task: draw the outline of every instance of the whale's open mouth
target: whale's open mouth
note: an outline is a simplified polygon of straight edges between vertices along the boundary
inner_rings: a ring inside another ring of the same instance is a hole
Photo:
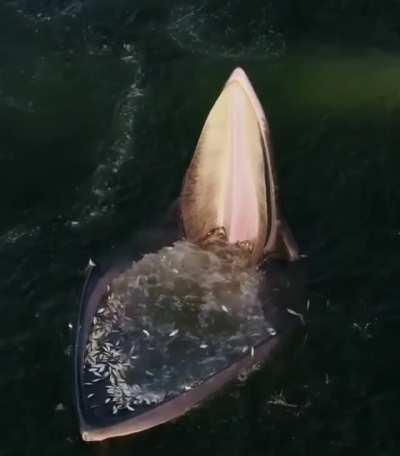
[[[218,240],[240,245],[250,252],[253,262],[258,262],[266,252],[276,252],[281,249],[289,259],[297,258],[297,249],[292,237],[281,232],[281,219],[278,213],[275,177],[273,173],[272,154],[267,119],[251,83],[242,69],[237,68],[231,75],[210,112],[201,133],[195,153],[185,178],[181,196],[181,213],[186,237],[193,242],[204,244]],[[284,242],[279,243],[280,233]]]
[[[244,378],[285,347],[301,326],[296,309],[301,298],[302,280],[296,280],[297,273],[288,262],[274,262],[258,265],[262,257],[279,254],[287,259],[296,259],[297,247],[279,213],[267,122],[260,104],[243,70],[237,68],[230,77],[207,119],[184,182],[181,198],[181,213],[186,240],[170,239],[169,230],[157,229],[147,245],[139,236],[135,236],[136,248],[130,245],[130,265],[117,259],[104,269],[91,263],[87,280],[82,294],[75,352],[75,377],[76,397],[81,433],[84,440],[95,441],[137,433],[181,416],[229,383]]]
[[[245,264],[237,246],[223,246],[220,251],[215,252],[181,240],[172,245],[165,247],[158,252],[146,254],[126,269],[118,264],[102,273],[101,267],[91,266],[82,296],[75,355],[75,375],[76,397],[82,438],[87,441],[99,441],[140,432],[181,416],[229,383],[244,380],[263,363],[280,353],[301,330],[301,322],[295,311],[287,312],[286,305],[295,310],[302,298],[301,283],[296,278],[297,271],[288,267],[298,265],[285,262],[285,268],[281,269],[282,262],[270,263],[268,270]]]

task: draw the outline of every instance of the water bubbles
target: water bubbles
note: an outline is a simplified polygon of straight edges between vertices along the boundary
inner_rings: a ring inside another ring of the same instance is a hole
[[[270,328],[265,319],[257,291],[262,280],[262,274],[257,268],[249,266],[233,247],[229,247],[223,252],[202,249],[186,241],[178,241],[172,246],[163,248],[160,252],[147,254],[106,285],[104,298],[93,317],[86,353],[86,368],[90,373],[92,382],[96,379],[104,379],[107,395],[113,406],[120,410],[161,401],[168,395],[175,395],[186,391],[245,355],[255,357],[255,345],[270,336]]]
[[[193,4],[180,5],[174,8],[171,15],[172,19],[168,29],[172,38],[180,47],[195,53],[216,57],[235,58],[243,57],[264,58],[279,57],[284,53],[286,45],[283,36],[275,25],[273,10],[270,2],[263,2],[255,7],[239,2],[226,1],[219,5],[208,7],[204,4],[200,6]],[[246,21],[242,19],[243,14],[249,17]]]

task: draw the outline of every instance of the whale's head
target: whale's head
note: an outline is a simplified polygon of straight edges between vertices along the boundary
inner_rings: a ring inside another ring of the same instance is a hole
[[[217,100],[209,113],[203,128],[193,157],[184,180],[181,196],[181,215],[184,233],[188,240],[206,246],[216,244],[238,245],[247,254],[252,264],[260,262],[264,257],[278,256],[291,260],[297,259],[298,255],[297,247],[288,227],[280,213],[268,122],[260,102],[246,74],[240,67],[231,74]]]

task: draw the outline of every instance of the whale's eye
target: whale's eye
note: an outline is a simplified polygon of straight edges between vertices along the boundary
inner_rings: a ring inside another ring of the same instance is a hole
[[[220,227],[214,228],[208,232],[204,240],[200,243],[206,244],[210,242],[216,241],[220,241],[227,242],[227,235],[225,227],[221,226]]]
[[[254,249],[254,243],[248,240],[244,240],[246,241],[239,241],[237,244],[239,248],[247,252],[252,253]]]

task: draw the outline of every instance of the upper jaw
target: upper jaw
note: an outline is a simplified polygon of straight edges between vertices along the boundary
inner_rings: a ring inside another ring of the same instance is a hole
[[[238,245],[249,253],[250,262],[257,263],[267,254],[271,256],[278,253],[289,259],[297,259],[297,247],[286,224],[282,222],[278,209],[276,183],[268,123],[260,102],[245,72],[240,68],[236,68],[230,76],[208,116],[200,136],[194,155],[185,177],[181,197],[181,212],[184,231],[187,239],[207,246],[215,242]]]

